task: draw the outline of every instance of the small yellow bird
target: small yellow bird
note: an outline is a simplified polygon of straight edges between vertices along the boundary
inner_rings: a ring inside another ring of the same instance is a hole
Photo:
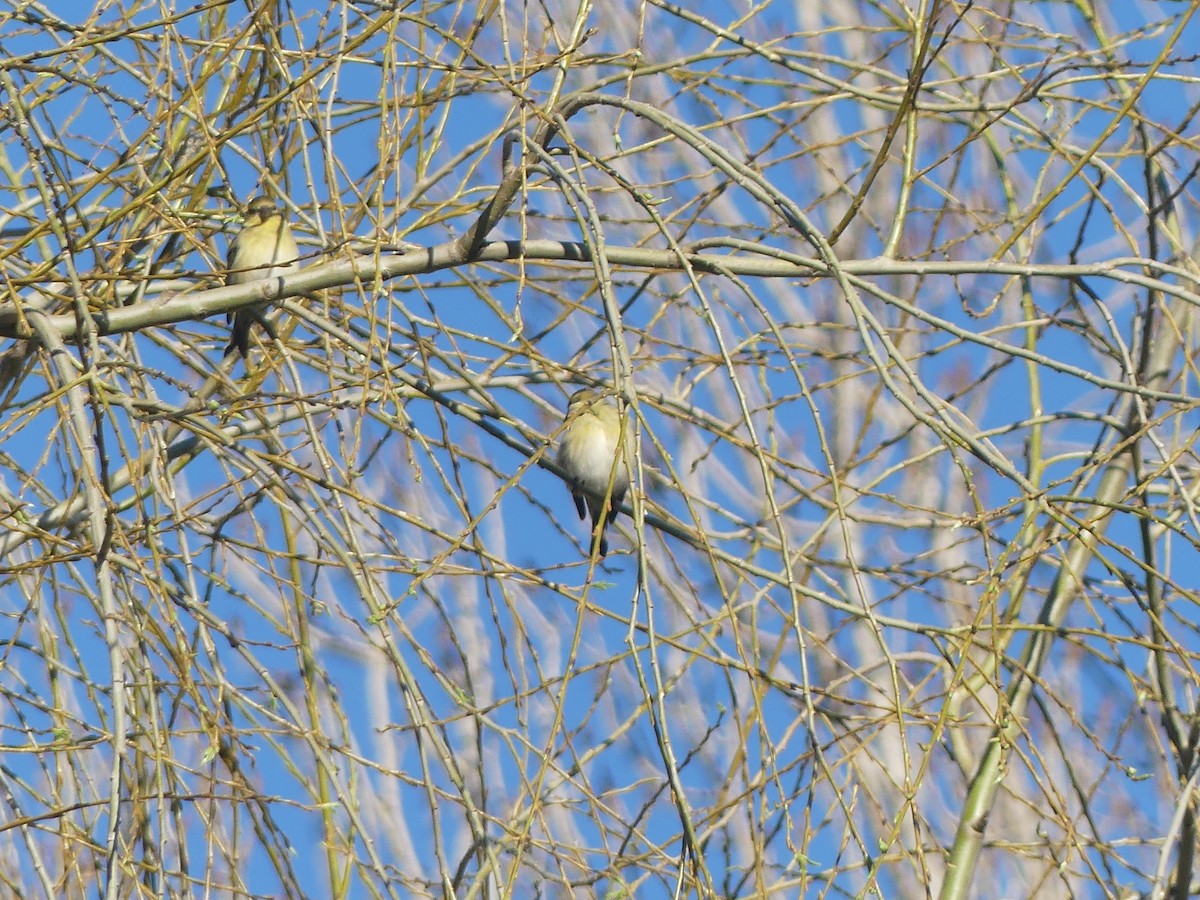
[[[572,495],[581,521],[590,511],[594,541],[602,558],[609,551],[605,528],[615,520],[630,483],[629,467],[632,459],[632,435],[628,424],[623,427],[621,414],[612,399],[593,389],[587,388],[575,392],[569,400],[565,426],[557,454],[558,465],[568,474]],[[623,444],[623,449],[618,458],[618,450]]]
[[[227,256],[226,285],[242,284],[280,276],[298,265],[299,252],[284,210],[269,197],[259,196],[249,201],[245,210],[244,225],[230,244]],[[254,322],[260,321],[269,307],[268,302],[242,308],[227,316],[227,321],[232,321],[231,338],[224,355],[238,351],[244,359],[248,356],[250,332]]]

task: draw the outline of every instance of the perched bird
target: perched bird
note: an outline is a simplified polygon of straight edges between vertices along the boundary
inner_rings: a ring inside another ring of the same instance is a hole
[[[581,521],[590,512],[594,539],[602,558],[609,551],[605,527],[616,519],[618,509],[630,485],[629,467],[632,457],[632,434],[626,422],[623,440],[621,414],[612,399],[593,389],[581,389],[570,396],[564,429],[557,454],[557,463],[568,475],[572,495]],[[623,450],[618,457],[618,450],[623,444]]]
[[[279,276],[297,266],[298,249],[284,210],[268,197],[258,195],[247,204],[242,228],[230,243],[227,258],[226,285],[242,284]],[[224,355],[237,351],[244,357],[248,356],[250,331],[255,321],[262,321],[262,316],[270,306],[267,302],[239,309],[226,318],[232,321],[231,338]]]

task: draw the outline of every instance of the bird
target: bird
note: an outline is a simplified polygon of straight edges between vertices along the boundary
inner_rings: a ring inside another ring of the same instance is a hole
[[[245,210],[243,226],[231,242],[228,251],[226,285],[236,285],[277,277],[296,267],[299,253],[285,210],[268,196],[257,196],[249,201]],[[228,315],[226,320],[232,322],[230,341],[225,351],[226,357],[236,350],[244,358],[248,357],[250,332],[254,323],[262,320],[263,315],[269,307],[269,303],[260,303],[237,310]]]
[[[594,389],[584,388],[573,393],[569,399],[565,423],[556,458],[558,464],[566,473],[574,502],[581,521],[590,513],[594,544],[598,545],[599,557],[606,557],[609,547],[605,528],[615,520],[630,483],[629,467],[632,456],[632,436],[612,398]]]

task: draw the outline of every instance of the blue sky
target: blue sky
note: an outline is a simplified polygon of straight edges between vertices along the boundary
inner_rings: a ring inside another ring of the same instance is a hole
[[[881,849],[897,799],[871,795],[869,769],[891,765],[870,714],[888,670],[913,689],[898,699],[924,715],[940,708],[943,667],[962,647],[940,629],[968,622],[990,576],[1005,587],[1004,550],[1019,531],[1021,490],[960,449],[948,454],[878,383],[833,279],[702,279],[712,321],[681,274],[619,270],[615,279],[642,404],[649,500],[691,526],[695,514],[720,550],[771,573],[782,568],[753,459],[715,336],[736,349],[736,376],[772,458],[773,485],[793,547],[815,542],[795,568],[804,587],[916,625],[883,627],[874,660],[862,620],[811,600],[795,610],[786,590],[647,529],[651,594],[638,596],[626,518],[608,564],[587,583],[586,534],[559,479],[534,465],[509,484],[528,459],[444,405],[384,396],[370,410],[321,406],[331,387],[365,385],[387,396],[400,376],[351,358],[338,385],[301,351],[297,369],[324,449],[341,464],[333,491],[309,481],[323,463],[301,423],[279,429],[287,469],[267,442],[244,441],[229,466],[206,454],[171,478],[188,520],[160,493],[121,515],[132,544],[129,595],[146,598],[128,640],[165,697],[179,684],[179,663],[166,650],[186,645],[214,684],[239,686],[231,720],[248,731],[239,759],[290,843],[288,862],[302,884],[327,885],[321,817],[289,765],[310,773],[315,749],[301,737],[312,701],[341,766],[329,779],[372,800],[358,809],[386,864],[436,884],[435,842],[453,865],[470,847],[451,775],[413,731],[396,671],[367,647],[392,644],[468,774],[487,777],[475,800],[500,822],[520,823],[536,783],[544,804],[530,834],[590,849],[576,863],[605,871],[635,824],[625,876],[637,897],[668,896],[680,831],[637,676],[656,662],[673,682],[663,709],[690,806],[710,834],[705,858],[722,892],[751,895],[748,831],[766,834],[765,882],[807,892],[856,893],[865,882],[858,855],[878,853],[884,893],[910,885],[901,838]],[[279,104],[295,154],[279,174],[310,250],[343,227],[431,246],[462,234],[501,177],[500,130],[517,123],[515,92],[480,68],[506,61],[494,22],[465,62],[432,25],[461,37],[472,18],[447,6],[359,45],[310,82],[340,128],[323,147],[298,101]],[[1116,115],[1094,53],[1080,51],[1071,7],[1021,6],[1013,18],[1055,26],[990,31],[1005,65],[963,25],[944,60],[976,80],[952,84],[938,63],[927,74],[929,105],[963,94],[1014,106],[981,137],[973,112],[928,114],[901,257],[979,263],[958,277],[872,276],[873,284],[956,326],[1020,345],[1018,284],[986,267],[1006,231],[996,181],[1010,178],[1015,209],[1028,212],[1069,169],[1071,155],[1046,153],[1047,134],[1085,148]],[[888,119],[867,99],[825,91],[804,69],[831,53],[875,67],[872,78],[835,61],[824,72],[875,88],[902,83],[912,47],[877,8],[858,29],[806,5],[763,9],[743,30],[796,62],[792,69],[747,55],[702,56],[713,37],[647,6],[640,61],[696,54],[674,77],[642,75],[627,89],[751,160],[828,233],[865,176]],[[470,266],[349,292],[340,311],[393,343],[388,362],[417,377],[509,377],[492,392],[505,434],[552,434],[578,380],[611,378],[611,357],[593,279],[583,266],[529,264],[523,285],[516,264]],[[1136,592],[1120,589],[1141,541],[1134,516],[1115,519],[1087,601],[1076,606],[1045,678],[1066,703],[1030,714],[1041,748],[1062,732],[1091,774],[1112,754],[1113,802],[1143,809],[1129,833],[1159,836],[1169,809],[1161,759],[1122,734],[1153,730],[1152,714],[1126,716],[1147,664]],[[661,132],[642,119],[591,109],[572,122],[575,142],[636,182],[681,241],[727,236],[806,257],[813,251],[775,215],[691,155],[656,148]],[[132,148],[150,162],[162,131],[139,118],[170,106],[106,59],[91,59],[105,90],[36,74],[40,59],[21,58],[18,83],[53,84],[35,118],[73,151],[58,161],[93,223],[130,200],[129,182],[94,177]],[[36,701],[53,691],[35,621],[68,644],[63,655],[102,683],[109,652],[90,596],[88,562],[62,560],[11,601],[9,743],[25,746],[62,719]],[[923,384],[964,412],[1020,472],[1031,440],[1029,371],[868,294],[867,307],[905,345]],[[1092,262],[1146,252],[1141,145],[1124,125],[1105,141],[1104,171],[1090,166],[1049,204],[1035,233],[1004,260]],[[39,369],[4,416],[5,488],[37,510],[75,489],[76,453]],[[105,344],[106,358],[138,363],[109,377],[131,395],[178,404],[212,368],[227,337],[220,316]],[[1106,429],[1112,394],[1040,365],[1050,500],[1060,502]],[[222,108],[219,76],[201,90],[212,130],[246,128],[181,180],[199,189],[224,184],[241,200],[260,190],[265,130],[252,126],[256,83]],[[1034,280],[1040,354],[1115,379],[1120,368],[1082,332],[1105,334],[1098,307],[1058,278]],[[493,236],[581,238],[559,188],[535,172],[530,194]],[[861,734],[827,722],[810,734],[794,695],[747,678],[746,666],[830,690],[860,704]],[[191,197],[196,248],[170,271],[194,282],[218,262],[237,219],[228,200]],[[894,159],[836,250],[850,260],[878,255],[897,204]],[[914,713],[908,750],[933,768],[918,787],[922,811],[957,810],[963,778]],[[664,246],[635,202],[595,169],[587,173],[612,244]],[[1138,103],[1147,118],[1192,133],[1193,63],[1171,62]],[[355,35],[372,11],[292,4],[281,45],[332,48],[343,15]],[[135,45],[228,65],[225,46],[165,42],[160,10],[145,10],[146,33],[112,45],[153,72]],[[180,792],[206,784],[206,724],[184,703],[172,753],[193,768]],[[150,444],[148,420],[111,403],[102,416],[115,466]],[[1085,279],[1130,345],[1145,293],[1099,277]],[[9,238],[50,217],[29,195],[28,177],[0,191]],[[1154,847],[1092,853],[1113,881],[1144,885]],[[597,9],[588,54],[625,53],[634,21]],[[73,736],[97,737],[109,702],[74,679]],[[1152,27],[1119,47],[1121,76],[1142,73],[1171,29]],[[829,512],[829,455],[837,460],[861,520],[844,533]],[[193,583],[207,613],[239,638],[239,647],[200,626],[199,610],[164,603],[155,576],[182,592]],[[621,65],[600,58],[568,72],[568,91],[614,75],[604,91],[622,95]],[[365,561],[389,606],[385,622],[375,621],[344,559]],[[73,257],[84,272],[126,239],[128,221],[105,228]],[[9,21],[0,38],[10,58],[55,46],[55,40]],[[1161,565],[1190,590],[1194,539],[1186,525]],[[354,553],[299,523],[306,515],[336,531],[342,512],[362,527]],[[253,891],[276,894],[280,878],[260,851],[242,873]],[[303,693],[296,642],[303,621],[317,655],[313,694]],[[1158,157],[1177,181],[1191,172],[1191,146],[1173,142]],[[1031,79],[1054,48],[1040,96],[1018,100],[1013,71]],[[516,884],[532,892],[550,852],[536,843]],[[192,859],[205,859],[200,802],[186,809]],[[44,753],[14,758],[21,778],[53,780]],[[294,387],[287,372],[264,381],[259,394],[268,408]],[[958,529],[922,526],[923,502],[963,519]],[[1058,787],[1070,754],[1026,764]],[[535,101],[545,100],[555,68],[515,83]],[[1035,589],[1048,588],[1056,548],[1039,548],[1048,560],[1030,569]],[[752,799],[718,828],[716,811],[739,789]],[[232,5],[207,13],[237,32],[245,11]],[[241,510],[232,485],[247,474],[257,505]],[[197,36],[205,14],[180,12],[179,35]],[[1184,614],[1174,631],[1186,657],[1197,645]],[[1162,431],[1185,437],[1194,417],[1183,408]],[[274,550],[272,578],[250,566],[263,546]],[[996,870],[1020,886],[1020,864],[996,854]],[[1177,4],[1146,4],[1137,14],[1181,17]],[[155,828],[174,828],[164,805],[147,804]],[[365,896],[374,876],[357,869],[349,896]],[[93,842],[104,843],[104,815],[86,817]],[[730,24],[745,10],[714,6],[707,15]],[[447,792],[434,818],[424,780]],[[1143,783],[1119,774],[1123,764],[1156,775]],[[184,202],[174,181],[159,194],[163,204]],[[388,33],[399,49],[392,69],[381,50]],[[317,68],[287,56],[292,79]],[[1178,200],[1186,217],[1195,213],[1190,183]],[[445,165],[438,180],[414,197],[421,178]],[[560,369],[590,340],[573,376]],[[938,846],[952,837],[931,827],[922,838]],[[481,407],[479,395],[456,389],[454,400]],[[47,237],[46,253],[64,268],[57,240]],[[585,887],[598,896],[619,888],[608,880]],[[509,10],[513,53],[520,11]],[[1019,617],[1036,617],[1036,594]]]

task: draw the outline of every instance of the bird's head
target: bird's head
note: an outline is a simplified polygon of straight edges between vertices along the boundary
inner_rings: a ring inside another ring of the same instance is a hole
[[[257,225],[278,214],[280,210],[273,199],[263,194],[250,200],[246,205],[245,218],[245,224],[249,226]]]

